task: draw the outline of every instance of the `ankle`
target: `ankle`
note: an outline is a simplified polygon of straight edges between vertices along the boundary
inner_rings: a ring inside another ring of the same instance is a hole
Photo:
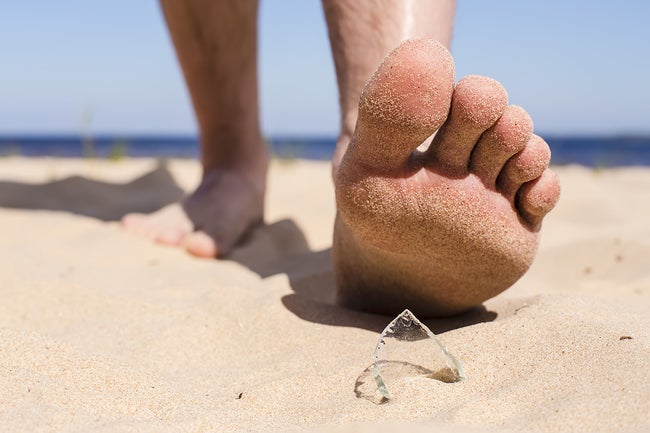
[[[202,139],[201,152],[201,160],[204,173],[208,173],[217,170],[228,170],[252,173],[258,172],[265,176],[270,158],[266,142],[260,135],[255,134],[248,137],[225,137],[206,139]]]

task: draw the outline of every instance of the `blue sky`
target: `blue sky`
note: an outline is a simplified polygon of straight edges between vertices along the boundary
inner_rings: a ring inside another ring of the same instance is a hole
[[[24,0],[4,3],[0,17],[0,133],[77,133],[83,130],[95,133],[196,133],[190,102],[156,0],[115,0],[108,2],[85,0],[42,1]],[[639,0],[613,2],[578,0],[510,1],[459,0],[452,48],[458,77],[474,73],[492,76],[507,86],[511,102],[526,107],[534,118],[537,131],[549,134],[592,134],[597,135],[650,133],[650,13],[650,2]],[[260,14],[260,76],[263,128],[266,134],[335,135],[338,127],[338,97],[325,24],[319,0],[262,0]]]

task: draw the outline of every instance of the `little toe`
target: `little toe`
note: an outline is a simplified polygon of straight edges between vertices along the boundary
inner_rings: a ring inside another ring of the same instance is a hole
[[[500,83],[491,78],[475,75],[471,75],[460,80],[455,87],[452,98],[450,113],[445,123],[435,136],[427,152],[426,159],[436,166],[441,166],[451,172],[461,175],[467,174],[471,153],[482,134],[496,122],[503,114],[507,105],[507,92]]]
[[[518,192],[516,197],[517,207],[522,217],[530,224],[534,227],[538,227],[544,216],[554,208],[560,196],[560,184],[557,175],[549,169],[546,169],[540,177],[524,184]]]
[[[183,243],[186,250],[191,254],[198,257],[209,258],[213,258],[217,257],[219,253],[216,242],[213,238],[203,231],[196,231],[186,236]]]
[[[551,152],[549,147],[545,141],[537,135],[534,134],[529,141],[521,151],[509,159],[504,166],[497,180],[497,187],[502,193],[512,201],[518,189],[525,183],[533,180],[541,176],[543,172],[547,169],[550,162]]]
[[[496,123],[483,134],[473,151],[470,160],[470,171],[480,178],[486,187],[494,188],[498,176],[507,160],[524,148],[525,144],[529,141],[533,130],[533,123],[527,112],[522,107],[510,105],[506,108],[503,114]]]

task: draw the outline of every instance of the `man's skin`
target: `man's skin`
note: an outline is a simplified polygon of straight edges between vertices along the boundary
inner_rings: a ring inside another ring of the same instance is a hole
[[[338,212],[332,253],[340,303],[355,308],[391,314],[408,307],[418,314],[433,316],[459,313],[506,289],[529,268],[536,250],[542,218],[553,208],[559,196],[558,178],[547,168],[551,154],[544,140],[533,134],[532,120],[522,108],[507,105],[507,94],[499,83],[486,77],[470,76],[455,84],[453,61],[446,48],[450,43],[455,5],[453,0],[323,0],[336,69],[341,109],[341,130],[332,162]],[[128,214],[123,221],[125,228],[161,243],[182,246],[191,254],[204,257],[224,257],[246,231],[262,220],[265,185],[269,157],[260,132],[257,78],[257,1],[160,0],[190,93],[200,130],[203,178],[198,188],[183,201],[150,215]],[[417,150],[424,143],[429,147],[424,151]]]

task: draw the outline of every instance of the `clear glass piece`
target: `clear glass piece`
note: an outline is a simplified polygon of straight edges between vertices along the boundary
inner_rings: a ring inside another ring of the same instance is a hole
[[[393,398],[388,388],[410,377],[420,377],[432,379],[447,383],[457,382],[465,379],[463,368],[459,361],[454,358],[428,327],[419,321],[407,308],[391,322],[383,331],[376,346],[374,354],[373,375],[380,393],[387,399]]]

